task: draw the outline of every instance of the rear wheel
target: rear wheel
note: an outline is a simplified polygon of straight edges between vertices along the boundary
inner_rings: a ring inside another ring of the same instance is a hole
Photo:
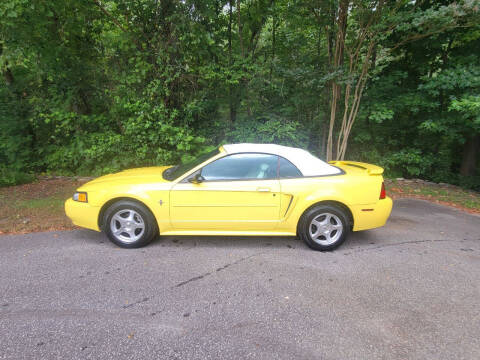
[[[156,221],[154,217],[148,209],[143,205],[134,201],[124,200],[120,200],[109,207],[105,212],[103,222],[103,229],[111,241],[117,245],[124,248],[136,248],[144,246],[151,242],[158,233],[158,229]]]
[[[344,210],[339,207],[332,205],[318,205],[307,211],[302,217],[299,227],[299,235],[306,243],[312,249],[320,251],[327,251],[335,249],[344,242],[350,231],[350,227],[347,215]]]

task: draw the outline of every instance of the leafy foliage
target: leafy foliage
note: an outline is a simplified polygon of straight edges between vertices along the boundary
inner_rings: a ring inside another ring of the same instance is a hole
[[[479,0],[433,2],[334,0],[309,0],[294,2],[283,0],[191,0],[181,1],[127,0],[51,1],[29,0],[5,0],[0,3],[0,123],[0,186],[29,181],[36,172],[97,175],[135,166],[170,164],[187,159],[224,142],[271,142],[307,148],[321,156],[325,156],[332,109],[332,85],[337,84],[341,88],[335,110],[340,119],[332,128],[333,134],[341,134],[341,117],[352,100],[345,93],[349,87],[353,93],[361,75],[362,64],[368,64],[368,73],[360,78],[365,86],[352,132],[346,158],[381,163],[391,176],[414,176],[479,188],[478,157],[476,170],[467,177],[458,175],[469,151],[466,146],[480,133],[480,68],[477,55],[480,51]],[[339,29],[338,12],[342,4],[348,7],[344,52],[335,64],[332,59]],[[357,60],[353,68],[350,61],[355,55]],[[362,31],[369,35],[360,42]]]

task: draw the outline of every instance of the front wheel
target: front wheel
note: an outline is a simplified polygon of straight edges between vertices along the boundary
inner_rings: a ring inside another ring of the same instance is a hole
[[[322,251],[327,251],[332,250],[340,246],[345,240],[350,231],[350,227],[348,217],[343,209],[333,205],[318,205],[307,211],[302,217],[298,231],[299,235],[311,249]]]
[[[125,248],[138,248],[146,245],[151,242],[158,233],[158,229],[156,221],[154,217],[148,209],[143,205],[134,201],[122,200],[113,204],[105,211],[103,223],[103,229],[111,241],[118,246]]]

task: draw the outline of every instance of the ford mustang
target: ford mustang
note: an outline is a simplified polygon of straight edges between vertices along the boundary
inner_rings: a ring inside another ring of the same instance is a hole
[[[210,153],[200,156],[193,161],[174,166],[136,168],[100,177],[81,186],[65,204],[66,215],[78,226],[99,231],[104,231],[113,243],[123,248],[137,248],[147,244],[158,235],[230,235],[253,236],[299,236],[311,249],[323,251],[331,250],[342,244],[350,232],[375,228],[385,225],[392,208],[392,200],[386,196],[381,167],[365,163],[346,161],[325,162],[302,149],[270,144],[231,144],[222,146]]]

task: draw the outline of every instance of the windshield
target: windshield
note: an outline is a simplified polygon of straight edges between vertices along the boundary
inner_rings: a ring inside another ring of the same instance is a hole
[[[191,161],[180,164],[169,168],[164,171],[162,175],[164,179],[171,181],[179,177],[210,158],[218,154],[219,152],[218,148],[210,152],[203,154]]]

